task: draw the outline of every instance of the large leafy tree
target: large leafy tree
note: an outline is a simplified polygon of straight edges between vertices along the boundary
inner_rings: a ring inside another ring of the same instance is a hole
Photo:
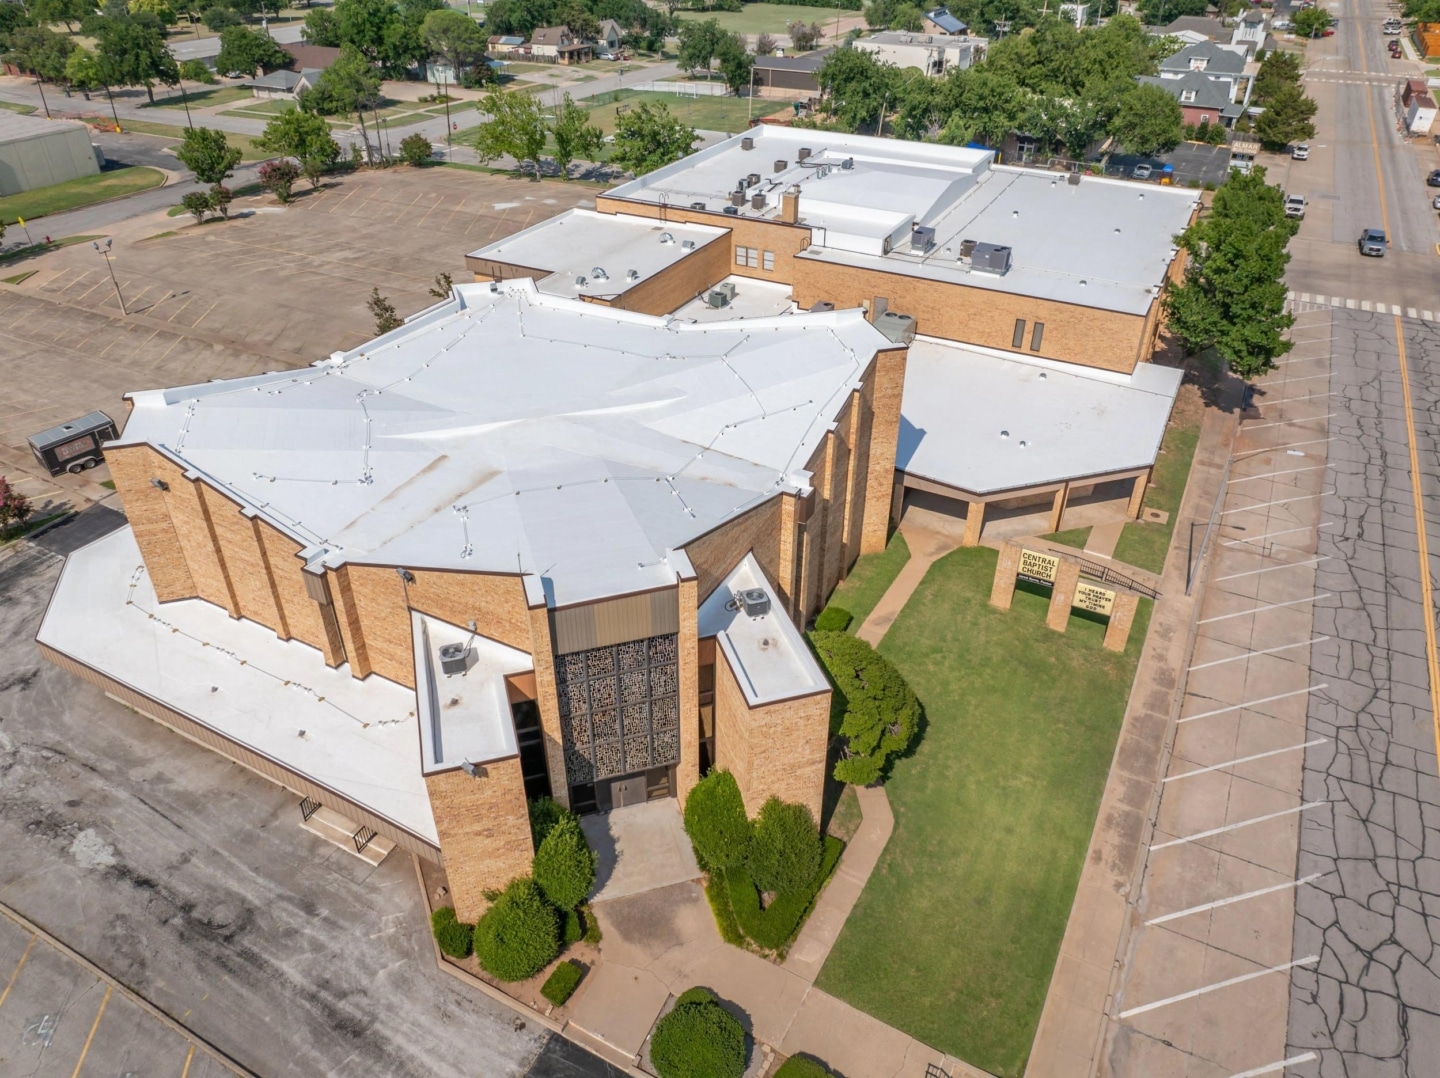
[[[114,86],[143,86],[153,104],[153,88],[156,82],[173,85],[179,81],[178,65],[166,45],[163,27],[151,16],[142,13],[126,19],[106,18],[97,32],[97,55],[103,72],[105,85]]]
[[[817,81],[825,97],[827,110],[843,128],[854,131],[866,125],[879,125],[882,112],[891,106],[900,107],[899,70],[893,65],[879,61],[870,53],[855,49],[839,49],[827,56],[817,72]]]
[[[212,186],[219,184],[231,176],[234,168],[241,161],[242,151],[238,148],[230,145],[222,131],[201,127],[186,130],[182,144],[175,151],[178,159],[195,174],[196,182]]]
[[[1300,9],[1294,16],[1294,31],[1297,37],[1318,37],[1331,25],[1332,19],[1328,12],[1318,7]]]
[[[481,161],[491,161],[503,156],[513,157],[521,167],[530,162],[535,179],[539,179],[546,134],[546,126],[542,106],[534,95],[491,91],[476,107],[490,118],[477,127],[474,137],[474,144]]]
[[[569,165],[576,159],[596,159],[603,148],[604,137],[601,129],[589,122],[589,113],[573,102],[569,93],[565,93],[560,104],[556,108],[550,126],[555,145],[554,158],[563,178],[568,178]]]
[[[319,115],[292,108],[287,109],[267,123],[264,133],[255,142],[265,151],[296,158],[303,173],[314,187],[318,187],[320,178],[339,159],[340,147],[330,134],[328,125]]]
[[[1263,105],[1276,92],[1286,85],[1300,85],[1300,58],[1298,54],[1276,50],[1268,54],[1263,60],[1257,73],[1253,90],[1252,99],[1255,104]]]
[[[699,138],[695,131],[669,112],[665,104],[642,103],[617,116],[610,160],[612,165],[639,173],[649,172],[680,159],[691,152]]]
[[[474,20],[462,12],[446,9],[427,13],[421,26],[421,38],[432,54],[440,57],[450,64],[457,76],[485,58],[487,37]]]
[[[1171,286],[1163,300],[1171,328],[1192,354],[1211,347],[1242,378],[1253,379],[1274,368],[1276,359],[1292,346],[1282,335],[1294,322],[1285,312],[1286,288],[1282,276],[1289,257],[1286,247],[1299,222],[1284,216],[1282,191],[1265,183],[1265,168],[1256,167],[1248,174],[1235,173],[1217,192],[1211,210],[1188,228],[1178,241],[1188,258],[1182,283]]]
[[[253,73],[260,70],[270,71],[285,67],[291,60],[290,55],[265,33],[243,26],[235,25],[222,30],[220,34],[220,50],[216,58],[216,69],[223,73],[234,72]]]
[[[747,50],[745,37],[737,33],[731,33],[726,36],[716,54],[720,71],[729,89],[737,95],[749,86],[754,58]]]
[[[677,64],[688,73],[710,70],[712,63],[721,49],[727,44],[729,36],[721,27],[717,19],[701,21],[686,21],[680,25]]]
[[[1184,16],[1204,16],[1209,6],[1209,0],[1139,0],[1138,13],[1147,25],[1167,25],[1175,19]]]
[[[30,15],[40,25],[62,22],[73,33],[77,24],[94,15],[97,5],[91,0],[28,0],[28,4],[16,6],[27,7]]]
[[[1110,132],[1128,153],[1148,155],[1171,150],[1180,142],[1183,132],[1183,112],[1177,100],[1162,88],[1153,84],[1135,84],[1123,97],[1110,126]]]
[[[1313,138],[1315,134],[1313,119],[1317,107],[1315,101],[1305,95],[1297,84],[1286,84],[1268,96],[1263,111],[1255,120],[1255,133],[1266,150],[1280,151],[1291,143]]]
[[[60,82],[65,80],[67,62],[77,47],[71,37],[56,33],[44,26],[23,26],[12,31],[9,36],[10,46],[3,56],[22,70],[47,81]]]
[[[1029,107],[1032,95],[1012,75],[990,69],[987,64],[950,75],[942,89],[939,107],[945,119],[941,139],[949,144],[961,145],[974,141],[997,147],[1008,134],[1020,125]]]
[[[344,45],[337,59],[322,73],[313,89],[301,94],[300,106],[303,110],[323,115],[355,113],[360,123],[367,154],[373,158],[364,113],[366,109],[372,108],[379,102],[381,79],[375,67],[353,45]]]

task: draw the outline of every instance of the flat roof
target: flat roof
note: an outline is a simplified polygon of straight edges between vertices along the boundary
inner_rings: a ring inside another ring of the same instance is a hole
[[[530,654],[412,609],[412,634],[417,682],[416,694],[421,742],[421,765],[426,773],[460,767],[463,762],[482,763],[517,755],[518,745],[504,676],[534,670]],[[454,644],[463,650],[465,669],[459,673],[445,673],[440,648]]]
[[[319,651],[296,640],[281,641],[272,630],[251,621],[232,619],[224,609],[198,598],[159,604],[131,529],[127,525],[69,555],[37,635],[39,641],[349,799],[431,844],[439,842],[421,769],[415,695],[408,689],[379,677],[355,680],[348,666],[327,667]]]
[[[791,286],[759,279],[730,275],[717,284],[716,288],[728,284],[735,286],[736,296],[727,306],[720,308],[710,306],[707,298],[711,290],[689,301],[672,312],[674,318],[704,322],[773,317],[793,312],[794,307]]]
[[[1184,372],[1143,362],[1127,375],[917,336],[908,353],[896,466],[906,473],[981,495],[1146,467],[1154,463]]]
[[[760,183],[748,186],[738,217],[779,220],[782,193],[799,187],[799,224],[811,229],[811,245],[798,256],[1143,316],[1154,302],[1176,250],[1173,238],[1187,226],[1198,203],[1195,191],[1088,176],[1071,185],[1063,173],[994,165],[994,151],[891,139],[762,125],[611,190],[612,197],[675,205],[704,202],[711,212],[719,212],[740,179],[758,174]],[[1003,275],[977,271],[958,260],[964,239],[1011,247],[1011,268]],[[912,226],[933,227],[935,244],[926,253],[911,251]],[[750,197],[763,195],[764,208],[752,209]],[[745,138],[753,139],[753,150],[742,149]],[[801,164],[800,149],[812,151]]]
[[[544,294],[528,279],[467,285],[389,334],[307,368],[135,394],[123,441],[150,444],[303,544],[308,561],[334,567],[346,562],[533,575],[550,606],[559,606],[672,585],[677,578],[668,554],[782,491],[809,492],[806,464],[878,349],[893,347],[857,310],[703,323],[649,316]]]
[[[88,138],[88,130],[85,124],[79,122],[59,119],[48,119],[44,117],[0,110],[0,143],[19,141],[62,130],[75,130],[86,131]]]
[[[699,638],[715,637],[750,707],[829,690],[830,685],[800,634],[785,613],[779,599],[753,555],[748,553],[701,605],[697,619]],[[770,599],[770,612],[752,619],[733,600],[741,591],[762,589]]]
[[[535,270],[540,291],[559,296],[615,297],[729,234],[724,228],[675,222],[660,222],[652,218],[598,213],[592,210],[573,209],[468,254],[467,259],[494,261]]]

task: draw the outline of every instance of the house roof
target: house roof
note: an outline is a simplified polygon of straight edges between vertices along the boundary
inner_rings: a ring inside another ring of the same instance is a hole
[[[1162,29],[1165,34],[1174,35],[1184,31],[1188,31],[1200,34],[1207,39],[1212,41],[1228,36],[1226,29],[1220,20],[1201,16],[1183,16],[1177,18]]]
[[[1232,103],[1234,88],[1233,81],[1212,79],[1202,72],[1189,72],[1178,77],[1164,78],[1156,76],[1140,76],[1136,81],[1158,86],[1166,91],[1187,107],[1222,109]],[[1195,92],[1193,100],[1183,101],[1184,92]]]
[[[530,45],[553,45],[558,46],[564,43],[564,39],[571,36],[570,30],[564,25],[552,27],[543,27],[537,28],[531,33]]]
[[[753,67],[762,70],[816,72],[834,50],[832,46],[827,48],[804,53],[798,56],[777,57],[772,55],[755,57]]]
[[[947,7],[938,7],[925,13],[925,18],[940,30],[948,34],[964,34],[968,29],[968,25],[948,12]]]
[[[1191,60],[1206,59],[1205,72],[1209,74],[1243,74],[1246,61],[1244,49],[1207,41],[1187,46],[1159,63],[1159,70],[1163,72],[1185,72],[1191,70]]]
[[[339,48],[314,45],[302,42],[280,44],[281,49],[292,57],[291,67],[298,69],[311,69],[322,71],[332,65],[339,57],[341,52]]]
[[[513,35],[491,35],[487,41],[491,45],[520,46],[526,42],[523,36]]]
[[[332,567],[352,562],[523,575],[554,606],[674,585],[672,551],[781,492],[809,492],[806,464],[876,352],[891,345],[857,310],[694,324],[543,294],[529,278],[500,283],[456,286],[452,296],[381,338],[303,369],[132,394],[133,408],[122,441],[154,446],[302,544],[307,561]]]
[[[246,87],[291,91],[295,90],[305,73],[288,69],[279,69],[259,78],[246,82]]]
[[[616,20],[608,18],[599,20],[599,29],[602,37],[606,36],[608,30],[613,29],[617,35],[623,36],[624,30]]]

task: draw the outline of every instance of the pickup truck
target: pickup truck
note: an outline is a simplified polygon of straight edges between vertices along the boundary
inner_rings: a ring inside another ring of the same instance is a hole
[[[1284,212],[1287,217],[1303,219],[1305,213],[1306,201],[1304,197],[1299,195],[1290,195],[1285,198],[1284,207]]]

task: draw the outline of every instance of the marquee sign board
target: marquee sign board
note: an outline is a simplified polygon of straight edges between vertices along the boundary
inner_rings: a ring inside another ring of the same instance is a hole
[[[1116,596],[1115,592],[1082,581],[1077,584],[1073,605],[1077,608],[1093,613],[1109,617],[1113,611]]]
[[[1017,574],[1019,578],[1037,583],[1054,585],[1060,561],[1058,556],[1021,549],[1020,560]]]

